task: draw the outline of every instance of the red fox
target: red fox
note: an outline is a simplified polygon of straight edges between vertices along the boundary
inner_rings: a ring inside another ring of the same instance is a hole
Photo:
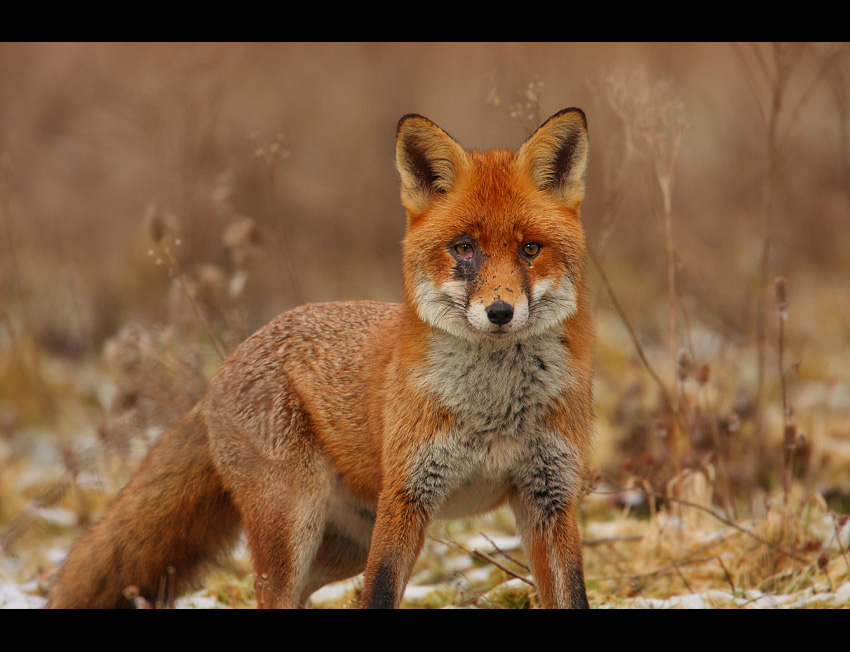
[[[131,607],[124,593],[128,586],[154,601],[166,577],[176,595],[192,586],[205,564],[228,550],[244,527],[255,573],[258,607],[300,607],[320,587],[365,571],[361,606],[375,608],[398,607],[431,520],[480,514],[506,503],[513,510],[543,607],[588,607],[576,511],[590,454],[592,426],[593,329],[584,282],[585,238],[579,217],[588,147],[586,117],[580,109],[568,108],[550,117],[516,150],[469,151],[427,118],[409,113],[397,125],[396,159],[408,224],[403,246],[403,303],[395,304],[363,301],[305,305],[282,314],[237,347],[217,372],[201,402],[163,435],[100,520],[73,547],[49,590],[49,607]]]

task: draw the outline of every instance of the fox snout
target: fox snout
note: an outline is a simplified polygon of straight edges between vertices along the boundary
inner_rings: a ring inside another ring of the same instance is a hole
[[[497,326],[501,326],[507,324],[512,320],[514,312],[513,306],[501,300],[498,300],[489,305],[485,310],[488,320]]]
[[[505,334],[518,332],[525,326],[528,319],[528,297],[519,289],[513,290],[509,287],[496,285],[494,290],[481,289],[467,298],[466,318],[470,326],[475,330],[486,335],[500,336]]]

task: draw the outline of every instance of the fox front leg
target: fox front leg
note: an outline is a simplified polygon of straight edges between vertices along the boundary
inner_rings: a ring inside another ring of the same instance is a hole
[[[457,461],[462,459],[457,450],[440,437],[409,447],[402,447],[391,454],[383,489],[378,500],[376,521],[374,526],[366,570],[361,606],[365,608],[398,608],[414,565],[422,549],[428,524],[457,483]]]
[[[531,456],[515,478],[515,488],[510,501],[527,554],[540,599],[545,608],[589,608],[584,578],[581,541],[576,515],[576,506],[579,495],[580,466],[567,440],[556,438],[549,438],[534,447]]]
[[[406,492],[393,491],[384,493],[378,501],[378,511],[365,573],[365,579],[361,602],[362,608],[378,608],[389,609],[398,608],[413,567],[423,547],[428,518],[421,505]]]

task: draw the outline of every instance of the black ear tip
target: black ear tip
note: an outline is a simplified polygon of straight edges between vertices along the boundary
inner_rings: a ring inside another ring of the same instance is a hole
[[[416,113],[408,113],[401,117],[397,125],[396,135],[398,136],[403,126],[407,121],[415,119],[422,120],[430,124],[433,124],[433,122],[424,116]]]
[[[579,115],[581,119],[584,128],[587,129],[587,120],[586,115],[582,109],[575,107],[571,107],[560,110],[556,113],[545,121],[547,122],[551,121],[569,113],[574,113]]]

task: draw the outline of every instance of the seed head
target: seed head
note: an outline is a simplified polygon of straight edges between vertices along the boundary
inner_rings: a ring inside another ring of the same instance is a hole
[[[776,306],[780,319],[785,320],[787,317],[787,280],[783,277],[777,277],[775,280],[775,290]]]
[[[693,367],[693,362],[688,352],[684,349],[680,349],[677,356],[676,367],[677,374],[680,382],[684,382],[689,375]]]

